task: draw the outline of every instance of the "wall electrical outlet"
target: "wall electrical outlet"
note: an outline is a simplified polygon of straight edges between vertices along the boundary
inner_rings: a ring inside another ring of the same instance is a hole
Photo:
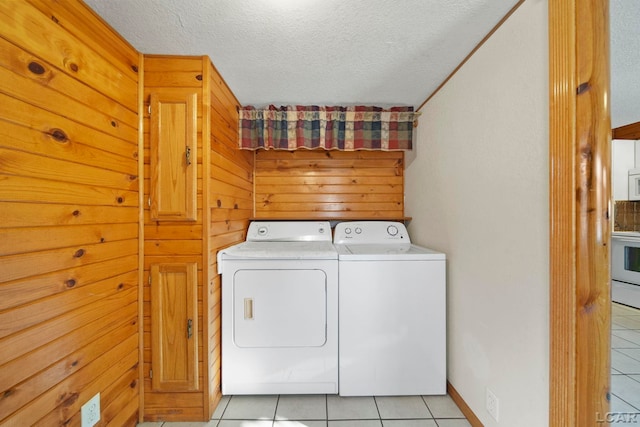
[[[490,415],[497,421],[499,421],[499,400],[492,391],[487,388],[486,391],[486,408]]]
[[[81,407],[81,427],[92,427],[97,424],[100,420],[100,393],[98,393]]]

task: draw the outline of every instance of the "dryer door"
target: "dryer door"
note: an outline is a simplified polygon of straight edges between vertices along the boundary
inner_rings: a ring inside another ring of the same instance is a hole
[[[313,269],[285,269],[283,270],[239,270],[234,274],[233,295],[233,340],[238,347],[320,347],[326,343],[327,277],[324,271]]]

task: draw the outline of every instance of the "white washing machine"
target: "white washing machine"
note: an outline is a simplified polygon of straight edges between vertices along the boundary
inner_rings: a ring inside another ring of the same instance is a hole
[[[218,268],[222,278],[222,343],[221,378],[223,394],[336,394],[338,390],[338,270],[337,253],[332,243],[330,222],[257,221],[250,224],[246,241],[218,252]]]
[[[339,264],[339,385],[339,395],[344,396],[398,395],[437,395],[446,393],[446,315],[445,254],[412,244],[403,223],[385,221],[363,221],[359,222],[343,222],[336,225],[334,233],[334,243],[338,252]]]

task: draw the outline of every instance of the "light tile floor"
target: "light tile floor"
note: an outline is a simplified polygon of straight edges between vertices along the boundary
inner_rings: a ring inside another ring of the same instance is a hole
[[[297,427],[470,427],[469,423],[449,395],[439,396],[356,397],[341,397],[334,395],[296,395],[242,396],[224,396],[215,412],[212,421],[205,423],[150,422],[139,424],[140,427]]]
[[[619,304],[613,302],[612,307],[611,364],[611,412],[618,413],[639,414],[627,419],[624,425],[636,425],[640,426],[640,310]]]
[[[279,396],[224,396],[210,422],[151,422],[138,424],[142,427],[369,427],[464,427],[471,426],[449,396],[358,397],[342,397],[331,395],[312,395],[298,396],[283,395]],[[611,413],[640,414],[640,310],[613,303],[612,308],[611,363]],[[626,425],[640,425],[640,417],[624,420]]]

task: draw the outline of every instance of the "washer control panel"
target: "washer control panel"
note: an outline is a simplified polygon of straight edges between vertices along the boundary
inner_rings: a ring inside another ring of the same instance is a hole
[[[405,244],[410,243],[410,239],[404,224],[400,222],[386,221],[351,221],[338,223],[335,227],[333,244],[355,243],[366,244]]]

